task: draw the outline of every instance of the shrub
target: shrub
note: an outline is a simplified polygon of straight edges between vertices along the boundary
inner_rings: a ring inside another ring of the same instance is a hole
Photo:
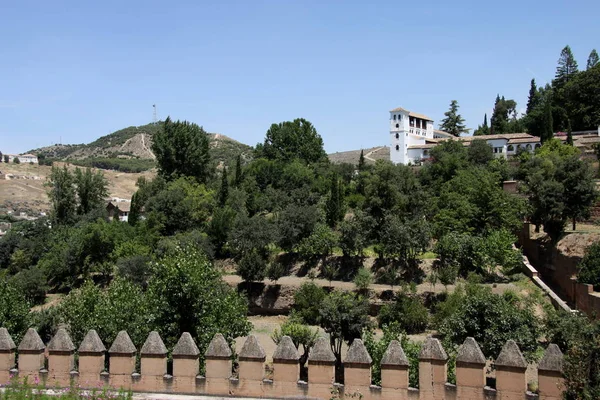
[[[305,366],[310,351],[319,335],[318,329],[312,329],[300,321],[292,314],[288,320],[283,324],[281,325],[280,329],[275,329],[271,337],[276,344],[279,344],[282,336],[289,336],[292,340],[295,346],[299,351],[301,355],[299,360],[301,375],[301,379],[306,380],[308,377],[308,372]],[[303,349],[299,349],[301,345]]]
[[[72,339],[76,344],[81,342],[89,329],[95,329],[103,341],[107,343],[113,342],[119,331],[126,330],[136,346],[142,345],[151,329],[149,325],[151,319],[151,310],[146,294],[137,286],[124,280],[117,279],[110,284],[106,292],[99,288],[90,281],[86,282],[80,289],[73,290],[57,307],[57,318],[60,323],[66,324]]]
[[[446,347],[450,349],[463,343],[466,338],[470,336],[475,338],[481,347],[484,354],[488,357],[496,359],[507,340],[512,339],[517,343],[527,359],[531,361],[535,359],[538,346],[537,340],[541,332],[539,320],[534,313],[532,305],[523,302],[519,296],[511,292],[506,292],[502,295],[494,294],[489,287],[476,284],[468,284],[459,287],[443,302],[439,304],[435,317],[436,324],[439,332],[443,337]]]
[[[323,301],[326,296],[326,293],[324,289],[312,282],[304,282],[294,295],[294,308],[299,318],[305,323],[311,325],[319,325],[319,310]]]
[[[421,348],[421,343],[410,340],[396,322],[391,324],[383,326],[383,338],[376,340],[373,331],[369,330],[364,331],[362,337],[366,348],[372,359],[372,383],[376,385],[381,385],[381,368],[380,364],[384,354],[392,340],[399,341],[409,362],[409,387],[415,388],[419,388],[419,356]]]
[[[267,269],[266,274],[269,279],[270,280],[274,282],[275,282],[282,277],[283,277],[286,271],[285,267],[281,263],[277,262],[272,262],[268,265]]]
[[[25,296],[27,300],[33,304],[43,304],[45,300],[48,289],[44,272],[39,267],[31,267],[31,268],[23,270],[13,277],[13,283]]]
[[[19,343],[23,335],[29,326],[29,304],[24,295],[19,289],[12,284],[3,276],[0,280],[0,326],[5,327],[9,332],[16,343]]]
[[[216,333],[221,333],[231,345],[236,337],[247,335],[252,326],[247,319],[248,308],[245,299],[222,280],[220,271],[212,265],[205,256],[193,248],[181,248],[174,256],[165,258],[151,265],[153,274],[148,286],[149,301],[153,306],[154,314],[152,324],[161,335],[167,348],[172,348],[176,343],[183,332],[189,332],[194,338],[202,355]]]
[[[584,257],[578,266],[578,270],[577,281],[583,283],[593,285],[595,290],[600,290],[600,242],[596,242],[588,248]]]
[[[326,257],[332,253],[333,249],[338,244],[338,239],[336,233],[328,226],[324,224],[317,224],[310,236],[302,240],[298,247],[299,254],[306,259],[310,259],[322,257]]]
[[[363,267],[358,270],[356,275],[354,278],[354,283],[357,289],[363,291],[367,290],[373,281],[373,275],[369,269]]]
[[[383,306],[378,317],[379,326],[389,325],[397,321],[400,328],[409,334],[420,333],[426,330],[428,323],[428,311],[421,299],[414,291],[406,294],[406,289],[398,292],[394,303]]]
[[[264,257],[260,254],[258,250],[254,249],[243,255],[237,265],[237,272],[242,278],[245,281],[253,282],[254,281],[262,281],[264,278],[266,273],[267,263]]]

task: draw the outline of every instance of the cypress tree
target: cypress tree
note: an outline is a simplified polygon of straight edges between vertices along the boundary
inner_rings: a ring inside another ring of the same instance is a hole
[[[228,196],[228,184],[227,169],[223,168],[222,178],[221,185],[219,193],[218,200],[220,206],[224,206],[227,200]]]
[[[236,187],[240,185],[242,181],[242,174],[241,159],[241,155],[238,155],[236,159],[235,176],[235,178],[234,182]]]
[[[567,144],[573,146],[573,141],[572,130],[571,126],[570,119],[567,119]]]
[[[553,122],[551,102],[550,99],[547,99],[545,104],[544,113],[543,123],[543,127],[541,135],[541,140],[542,144],[553,137]]]
[[[528,114],[539,104],[539,97],[540,97],[535,81],[535,79],[532,79],[531,81],[528,99],[526,111],[527,115]]]
[[[600,63],[600,59],[596,49],[593,49],[590,53],[590,54],[587,61],[586,69],[588,70],[594,67]]]
[[[364,152],[362,148],[361,151],[358,164],[358,170],[359,172],[364,170],[365,165]]]
[[[326,218],[327,224],[331,227],[335,227],[336,223],[340,220],[339,218],[341,206],[340,192],[339,185],[339,180],[337,174],[332,174],[331,178],[330,187],[330,192],[326,202]]]
[[[141,208],[140,200],[138,195],[137,191],[133,193],[131,200],[130,210],[128,218],[128,224],[133,226],[136,225],[136,224],[139,219]]]

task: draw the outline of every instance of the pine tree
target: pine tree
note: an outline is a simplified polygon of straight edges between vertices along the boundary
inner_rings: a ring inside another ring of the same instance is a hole
[[[243,177],[242,173],[241,160],[241,155],[238,155],[236,161],[235,174],[235,178],[234,182],[236,187],[237,187],[241,184]]]
[[[364,170],[365,164],[364,152],[361,148],[361,151],[358,164],[358,170],[359,172]]]
[[[590,53],[590,54],[587,61],[586,69],[588,70],[592,68],[600,63],[600,59],[596,49],[593,49]]]
[[[567,83],[572,77],[572,76],[578,72],[578,65],[568,44],[561,52],[560,57],[558,61],[558,66],[556,72],[555,79],[558,85],[561,86]]]
[[[541,135],[541,140],[542,144],[553,137],[553,123],[552,110],[551,101],[548,99],[545,104],[544,113],[543,125],[543,129]]]
[[[227,169],[223,168],[222,178],[221,185],[219,193],[218,200],[220,206],[224,206],[227,200],[228,196],[229,189],[228,188],[228,184]]]
[[[458,108],[459,108],[457,100],[452,100],[450,104],[450,109],[443,115],[447,116],[442,121],[439,127],[439,129],[458,137],[462,133],[468,133],[469,129],[468,130],[464,124],[465,121],[459,113],[458,115]]]
[[[536,85],[535,79],[532,79],[531,81],[528,99],[526,111],[527,115],[528,114],[539,104],[540,96],[539,92]]]
[[[573,141],[572,130],[571,126],[570,119],[567,119],[567,144],[573,146]]]

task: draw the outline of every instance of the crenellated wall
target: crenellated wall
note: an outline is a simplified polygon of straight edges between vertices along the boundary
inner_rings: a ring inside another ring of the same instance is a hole
[[[217,333],[205,353],[205,376],[198,375],[200,353],[191,335],[185,332],[172,350],[173,374],[167,374],[167,362],[168,350],[157,332],[151,332],[139,353],[141,359],[140,370],[136,371],[137,350],[126,332],[120,331],[108,352],[95,330],[90,330],[77,350],[77,365],[75,361],[76,348],[65,329],[60,328],[46,347],[34,329],[29,329],[17,349],[7,329],[0,327],[0,384],[7,384],[12,376],[38,380],[48,387],[67,386],[73,383],[83,388],[101,388],[124,389],[136,392],[149,392],[247,397],[286,398],[316,398],[349,397],[368,400],[439,399],[485,400],[492,399],[506,400],[530,398],[557,400],[561,398],[563,382],[562,373],[563,356],[558,347],[551,343],[538,367],[539,395],[527,393],[525,373],[527,365],[516,343],[511,340],[507,342],[496,361],[496,389],[485,386],[486,359],[474,338],[468,338],[458,350],[456,365],[456,385],[447,384],[447,355],[438,339],[429,337],[423,345],[419,362],[419,389],[409,388],[409,362],[399,342],[394,341],[390,344],[381,361],[382,386],[371,386],[371,358],[361,340],[355,339],[344,360],[344,385],[335,384],[335,359],[327,338],[319,338],[310,353],[308,360],[308,382],[299,381],[299,354],[290,337],[284,336],[273,355],[273,379],[264,379],[265,352],[255,336],[249,336],[238,356],[239,376],[232,378],[232,353],[223,336]],[[109,370],[105,372],[105,358],[109,356]]]

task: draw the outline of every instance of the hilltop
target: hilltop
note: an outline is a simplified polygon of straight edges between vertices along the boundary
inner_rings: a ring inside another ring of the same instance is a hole
[[[88,144],[82,144],[64,145],[58,144],[28,151],[35,154],[42,158],[69,161],[75,164],[87,165],[110,169],[118,169],[119,165],[130,165],[135,161],[135,172],[152,168],[154,164],[155,157],[151,149],[153,135],[161,129],[162,123],[138,126],[131,126],[101,137]],[[241,154],[246,158],[251,158],[253,149],[249,146],[224,135],[215,133],[208,133],[213,161],[218,164],[225,163],[230,165],[237,155]],[[121,169],[128,172],[127,169]]]

